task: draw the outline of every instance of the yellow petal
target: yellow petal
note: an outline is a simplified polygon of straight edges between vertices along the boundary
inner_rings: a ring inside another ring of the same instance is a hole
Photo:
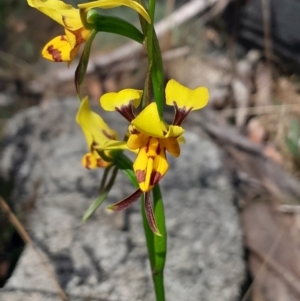
[[[164,151],[163,145],[160,145],[160,148],[157,156],[155,156],[154,161],[154,172],[152,175],[151,183],[153,186],[157,184],[160,180],[166,173],[168,170],[169,166],[168,162],[166,158],[165,149]]]
[[[75,9],[72,5],[67,4],[62,1],[58,0],[27,0],[28,4],[32,7],[37,9],[51,18],[63,26],[68,28],[70,30],[76,30],[83,26],[80,18],[79,9]]]
[[[149,23],[151,23],[151,20],[147,12],[142,5],[132,0],[97,0],[99,1],[95,1],[86,3],[78,4],[78,7],[81,9],[86,8],[84,9],[89,9],[98,7],[104,9],[108,9],[117,7],[122,6],[126,6],[133,9],[134,10],[144,17],[145,20]]]
[[[148,135],[149,136],[151,136],[159,138],[164,138],[164,136],[167,132],[167,128],[163,122],[162,123],[158,112],[157,106],[158,105],[154,102],[150,104],[142,111],[140,113],[132,122],[132,125],[139,131]]]
[[[112,163],[108,162],[107,162],[100,157],[101,156],[95,157],[92,153],[88,153],[84,155],[82,159],[82,164],[85,168],[90,169],[94,169],[99,167],[103,167],[104,168],[110,165]]]
[[[200,109],[206,106],[208,102],[209,96],[209,90],[205,87],[200,87],[192,90],[182,85],[175,80],[171,79],[167,84],[166,89],[166,105],[174,105],[174,101],[179,108],[185,108],[186,111],[190,109],[195,110]]]
[[[82,27],[82,28],[79,29],[75,31],[70,31],[66,29],[65,32],[66,35],[68,39],[69,44],[72,49],[79,45],[83,43],[88,39],[91,34],[91,31],[86,29]]]
[[[137,133],[139,134],[131,134],[128,139],[127,144],[128,148],[132,150],[134,150],[140,148],[145,147],[148,142],[149,138],[148,136],[142,133]]]
[[[173,137],[177,138],[181,136],[185,131],[181,126],[171,125],[170,125],[168,129],[168,131],[166,135],[165,134],[165,138]]]
[[[61,35],[57,37],[56,37],[49,42],[45,45],[42,51],[42,56],[46,59],[57,62],[68,62],[72,60],[71,53],[72,49],[68,41],[68,39],[66,35]]]
[[[163,147],[166,148],[169,153],[175,157],[178,157],[180,154],[180,146],[177,138],[171,137],[173,138],[162,139],[160,140]]]
[[[155,185],[156,185],[165,174],[167,172],[169,165],[166,159],[164,146],[160,144],[159,139],[153,138],[149,138],[148,142],[146,146],[141,148],[133,165],[134,170],[139,184],[140,189],[145,192],[149,191]]]
[[[114,92],[107,93],[103,95],[100,99],[100,103],[104,110],[110,111],[114,111],[117,109],[115,108],[120,108],[123,106],[128,106],[132,100],[132,105],[136,108],[139,106],[143,92],[142,90],[129,89],[125,89],[116,93]]]
[[[106,141],[117,139],[117,133],[113,130],[108,127],[108,126],[100,116],[91,110],[87,96],[81,102],[76,118],[77,123],[82,127],[84,133],[88,132],[92,137],[94,143],[99,146],[103,145]],[[90,137],[88,142],[89,144]],[[91,147],[91,145],[88,146]]]
[[[88,145],[88,149],[91,151],[93,151],[94,140],[93,136],[87,129],[82,126],[81,127],[81,128],[83,132],[86,139],[87,145]]]

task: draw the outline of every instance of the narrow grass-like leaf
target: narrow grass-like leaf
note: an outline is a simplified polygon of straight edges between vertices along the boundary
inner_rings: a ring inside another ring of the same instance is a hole
[[[118,169],[117,167],[114,167],[109,181],[107,185],[102,189],[100,191],[99,195],[93,202],[85,213],[82,219],[84,222],[88,220],[94,213],[97,209],[103,202],[106,198],[114,183],[115,179],[117,175]]]
[[[89,38],[86,42],[82,53],[80,59],[80,60],[75,72],[75,85],[77,94],[81,100],[80,88],[80,84],[81,85],[85,77],[88,64],[89,60],[92,43],[95,37],[97,32],[94,30],[93,30]]]
[[[94,24],[94,28],[99,32],[105,32],[112,33],[127,37],[137,42],[142,44],[144,40],[143,34],[133,25],[125,20],[122,19],[122,18],[110,16],[101,15],[97,14],[93,14],[89,19],[89,22],[91,22]]]

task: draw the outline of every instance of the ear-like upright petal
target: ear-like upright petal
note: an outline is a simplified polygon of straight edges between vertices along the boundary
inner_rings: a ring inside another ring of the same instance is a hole
[[[125,106],[125,107],[131,104],[136,108],[140,105],[141,99],[143,92],[142,90],[129,89],[125,89],[118,92],[113,92],[107,93],[101,96],[100,101],[100,103],[103,109],[107,111],[115,111],[116,109],[120,109]]]
[[[147,12],[142,5],[141,6],[138,2],[131,0],[97,0],[99,1],[94,1],[86,3],[78,4],[78,7],[81,9],[86,8],[84,9],[89,9],[98,7],[104,9],[108,9],[117,7],[122,6],[126,6],[130,8],[131,8],[137,12],[149,23],[151,23],[151,20]]]
[[[174,105],[175,101],[179,109],[183,108],[187,111],[191,109],[192,110],[197,110],[202,108],[206,106],[208,102],[209,97],[209,93],[207,87],[200,87],[193,90],[186,87],[172,79],[167,83],[166,90],[166,101],[167,105]]]
[[[125,118],[130,122],[135,118],[133,111],[133,107],[137,108],[140,104],[143,91],[141,90],[129,89],[125,89],[116,93],[114,92],[107,93],[103,95],[100,99],[100,103],[104,110],[111,111],[117,111]]]

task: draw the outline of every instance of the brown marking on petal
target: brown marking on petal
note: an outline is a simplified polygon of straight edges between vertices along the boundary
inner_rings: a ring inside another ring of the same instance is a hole
[[[108,139],[113,140],[116,138],[114,135],[110,134],[105,130],[102,130],[102,132]]]
[[[62,20],[66,28],[69,28],[69,25],[68,27],[65,21],[66,17],[64,16],[62,16]]]
[[[98,143],[94,141],[93,141],[91,145],[90,150],[91,152],[95,151],[95,149],[98,145]]]
[[[173,103],[175,110],[175,114],[174,119],[172,123],[172,125],[176,125],[180,126],[183,122],[189,113],[192,111],[193,107],[186,109],[186,107],[179,108],[176,102],[174,100]]]
[[[74,35],[75,33],[76,39],[76,44],[75,46],[81,45],[80,44],[85,42],[87,40],[82,36],[82,32],[81,29],[76,30],[78,31],[73,31]]]
[[[61,41],[68,41],[66,36],[65,35],[61,35]]]
[[[140,133],[136,128],[132,127],[129,129],[131,135],[132,134],[139,134]]]
[[[105,167],[109,165],[110,164],[101,158],[97,158],[99,159],[96,159],[96,166],[99,167]]]
[[[145,193],[144,205],[145,209],[145,214],[150,228],[155,235],[162,236],[157,226],[157,225],[152,207],[151,201],[150,194],[148,191],[147,193]]]
[[[54,48],[53,45],[49,45],[47,48],[47,51],[52,57],[55,62],[62,62],[61,51],[58,51],[60,50]]]
[[[161,146],[160,143],[159,143],[156,149],[156,154],[159,155],[161,150]]]
[[[85,168],[90,169],[91,169],[90,166],[91,166],[91,162],[90,155],[86,155],[88,156],[85,156],[85,159],[84,164]]]
[[[133,109],[132,100],[127,104],[129,105],[123,105],[120,107],[115,107],[115,110],[121,114],[124,118],[130,122],[135,118],[135,116],[133,112]]]
[[[151,174],[150,182],[150,186],[154,186],[155,185],[160,181],[162,177],[161,173],[160,173],[157,171],[153,170]]]
[[[149,152],[150,140],[151,139],[149,139],[145,147],[145,152],[148,153]],[[151,137],[150,136],[150,138],[151,138]]]
[[[135,172],[138,183],[142,183],[145,182],[146,176],[146,172],[143,170],[136,170],[136,172]]]

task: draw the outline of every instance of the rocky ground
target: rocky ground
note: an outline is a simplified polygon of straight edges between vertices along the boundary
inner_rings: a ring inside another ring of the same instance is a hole
[[[115,214],[108,214],[105,209],[105,205],[117,201],[130,193],[133,189],[127,179],[120,173],[106,203],[87,223],[82,223],[81,219],[83,214],[96,195],[97,186],[102,174],[102,170],[88,171],[81,166],[80,160],[86,149],[84,138],[74,119],[78,105],[76,98],[45,103],[41,106],[28,109],[17,115],[7,123],[0,165],[1,174],[6,181],[13,181],[12,202],[18,212],[27,208],[23,221],[37,247],[42,251],[44,258],[62,287],[72,300],[154,300],[141,218],[139,202],[127,211]],[[195,133],[189,131],[185,134],[186,142],[182,147],[182,154],[179,159],[170,158],[171,166],[170,171],[161,182],[165,205],[168,235],[168,253],[165,274],[167,300],[202,300],[213,301],[224,300],[233,301],[239,299],[245,274],[244,252],[238,214],[234,202],[234,196],[228,175],[220,158],[221,153],[202,131]],[[27,300],[59,300],[54,282],[32,248],[26,245],[14,273],[1,291],[1,301]],[[104,117],[108,123],[119,130],[126,125],[113,113],[105,113]]]

